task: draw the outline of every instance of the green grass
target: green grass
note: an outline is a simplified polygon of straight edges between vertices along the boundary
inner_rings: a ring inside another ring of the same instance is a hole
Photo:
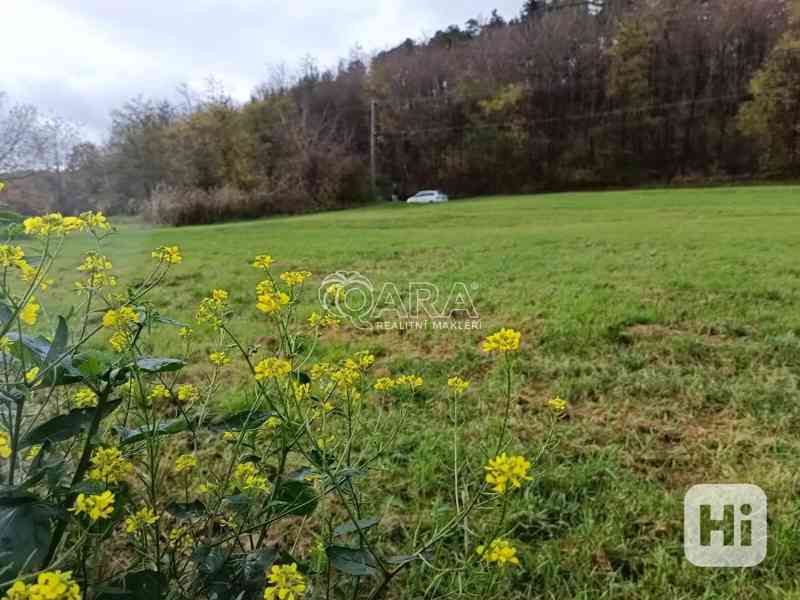
[[[126,225],[106,250],[123,279],[134,280],[156,245],[179,244],[186,259],[151,299],[169,316],[190,320],[197,302],[213,288],[230,289],[237,314],[234,328],[256,343],[270,344],[270,331],[253,310],[253,287],[259,276],[248,262],[258,253],[274,255],[279,269],[309,269],[315,276],[307,307],[310,311],[320,278],[337,270],[358,271],[378,284],[428,281],[447,291],[456,281],[478,286],[473,295],[484,330],[365,333],[347,330],[327,336],[326,347],[332,355],[368,347],[379,355],[379,370],[418,370],[426,379],[426,399],[410,408],[411,426],[402,431],[394,461],[409,464],[403,475],[381,481],[395,531],[386,534],[399,548],[448,500],[450,475],[445,465],[450,441],[440,391],[448,375],[458,373],[476,380],[465,438],[481,442],[500,394],[500,376],[479,350],[480,338],[503,325],[522,330],[525,344],[518,364],[513,431],[519,452],[534,451],[545,428],[541,403],[556,393],[570,401],[569,417],[559,424],[560,448],[536,466],[536,481],[512,503],[510,536],[522,543],[525,566],[506,582],[509,597],[607,598],[742,598],[799,596],[800,540],[796,495],[800,463],[798,381],[800,370],[800,187],[750,187],[717,189],[565,194],[460,201],[440,206],[389,206],[264,221],[175,229]],[[682,497],[691,484],[714,482],[754,483],[765,489],[770,501],[769,557],[758,568],[722,570],[693,568],[682,557]],[[457,585],[444,578],[430,589],[431,571],[403,580],[405,599],[456,595]],[[160,348],[178,350],[177,335],[168,329],[156,334]],[[234,376],[223,404],[241,402]],[[72,269],[84,248],[75,243],[66,248]],[[64,269],[58,278],[71,282],[78,273]],[[481,591],[467,587],[466,598]]]

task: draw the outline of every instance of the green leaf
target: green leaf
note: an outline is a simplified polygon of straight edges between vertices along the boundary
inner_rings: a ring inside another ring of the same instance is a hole
[[[107,352],[93,350],[81,353],[77,355],[73,358],[73,364],[79,371],[85,377],[89,379],[97,379],[109,371],[116,359],[115,355]]]
[[[286,514],[298,516],[305,516],[311,514],[315,509],[318,503],[318,498],[312,486],[300,481],[284,481],[279,484],[274,496],[273,502],[278,505],[278,511],[282,514]]]
[[[329,546],[325,548],[327,556],[332,566],[338,570],[353,576],[374,576],[378,574],[377,564],[374,557],[367,550],[340,546]]]
[[[214,431],[240,431],[257,429],[268,419],[277,413],[269,411],[260,411],[245,410],[231,414],[223,416],[216,419],[209,424],[209,428]]]
[[[154,428],[145,426],[133,429],[118,428],[117,431],[120,437],[120,446],[123,446],[143,441],[153,436],[163,436],[170,435],[186,431],[190,429],[190,423],[184,418],[178,418],[157,423]]]
[[[268,571],[275,561],[278,555],[277,549],[268,547],[250,553],[241,558],[241,570],[243,578],[248,586],[254,585],[258,588],[263,587],[264,574]]]
[[[156,600],[163,598],[168,588],[166,580],[163,575],[151,570],[145,570],[127,574],[119,584],[121,587],[106,586],[98,588],[96,600]]]
[[[66,440],[83,433],[88,429],[98,408],[92,407],[81,409],[75,409],[66,414],[57,416],[34,428],[22,439],[20,444],[21,448],[26,448],[31,446],[48,442],[54,443]],[[108,417],[122,402],[121,398],[104,404],[102,418]]]
[[[57,361],[66,351],[69,336],[67,323],[63,317],[59,315],[57,326],[49,349],[45,359],[45,365],[48,366]]]
[[[179,370],[185,366],[186,362],[180,359],[170,358],[140,357],[129,366],[136,366],[141,370],[150,373],[157,373],[174,372]]]
[[[201,501],[196,500],[190,503],[185,503],[171,502],[166,507],[167,511],[178,519],[182,520],[199,517],[206,513],[206,507]]]
[[[40,502],[29,502],[14,506],[0,507],[0,569],[6,578],[16,576],[20,569],[24,567],[29,571],[33,571],[41,567],[51,540],[51,520],[58,515],[57,508],[51,505]]]
[[[208,578],[213,576],[221,571],[225,565],[226,559],[226,553],[220,548],[213,548],[205,545],[201,545],[196,548],[192,554],[192,560],[198,564],[198,569],[201,574]]]
[[[360,529],[362,531],[367,530],[379,524],[380,521],[380,517],[366,517],[368,518],[361,519],[354,522],[352,520],[341,524],[334,529],[333,533],[334,537],[356,532]]]

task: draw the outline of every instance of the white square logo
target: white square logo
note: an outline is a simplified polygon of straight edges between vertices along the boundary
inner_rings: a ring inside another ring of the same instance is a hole
[[[684,499],[684,549],[687,560],[694,565],[704,567],[752,567],[762,562],[767,555],[767,496],[759,486],[746,484],[700,484],[690,488]]]

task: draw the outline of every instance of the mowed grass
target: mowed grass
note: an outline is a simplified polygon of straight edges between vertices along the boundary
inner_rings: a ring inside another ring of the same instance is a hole
[[[571,406],[558,427],[560,445],[535,466],[535,481],[511,505],[508,536],[520,544],[524,564],[500,586],[509,597],[598,598],[723,598],[800,597],[800,522],[798,518],[800,317],[800,187],[749,187],[486,198],[433,206],[395,205],[291,218],[178,229],[126,225],[105,249],[123,280],[134,282],[148,262],[150,249],[163,244],[179,244],[186,259],[151,298],[164,314],[190,322],[196,304],[215,287],[230,290],[236,312],[234,327],[248,341],[268,346],[272,339],[267,322],[254,311],[254,287],[259,275],[249,264],[255,254],[272,254],[279,270],[308,269],[316,275],[306,292],[308,312],[314,307],[319,280],[332,271],[357,271],[379,285],[393,281],[402,292],[410,282],[433,282],[446,296],[454,282],[467,283],[482,321],[482,331],[364,332],[346,328],[326,336],[323,356],[339,357],[348,351],[367,348],[379,355],[378,372],[418,372],[427,379],[423,399],[409,407],[408,423],[379,478],[387,543],[409,550],[417,528],[429,525],[451,500],[451,474],[446,467],[451,436],[442,392],[448,374],[460,374],[476,382],[464,409],[471,418],[462,436],[477,446],[492,433],[500,400],[500,374],[478,349],[482,337],[505,325],[521,330],[524,341],[517,368],[513,450],[533,455],[545,429],[543,401],[559,393]],[[686,563],[682,548],[682,498],[692,483],[748,482],[762,486],[769,498],[770,534],[768,559],[754,569],[700,569]],[[419,566],[416,575],[404,579],[396,597],[481,596],[479,589]],[[71,241],[60,280],[72,282],[82,246]],[[222,407],[242,403],[242,377],[233,373]],[[157,330],[156,345],[166,352],[181,347],[174,329]],[[436,566],[447,566],[447,545],[436,555]],[[204,367],[202,344],[190,376]],[[474,456],[478,477],[482,456]]]

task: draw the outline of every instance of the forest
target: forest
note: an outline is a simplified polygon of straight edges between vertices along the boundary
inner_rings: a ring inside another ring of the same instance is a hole
[[[408,39],[391,49],[370,55],[356,49],[333,69],[322,69],[310,57],[298,68],[272,67],[247,101],[236,101],[213,79],[201,94],[182,87],[173,99],[136,97],[114,111],[105,143],[82,141],[79,128],[56,118],[43,121],[34,108],[7,101],[0,106],[0,172],[10,183],[5,202],[24,213],[47,209],[73,213],[95,207],[111,213],[141,214],[155,222],[181,225],[334,209],[409,195],[421,188],[438,187],[456,196],[794,178],[800,173],[800,6],[798,0],[671,0],[527,1],[516,18],[506,20],[494,10],[490,17],[450,26],[423,40]]]

